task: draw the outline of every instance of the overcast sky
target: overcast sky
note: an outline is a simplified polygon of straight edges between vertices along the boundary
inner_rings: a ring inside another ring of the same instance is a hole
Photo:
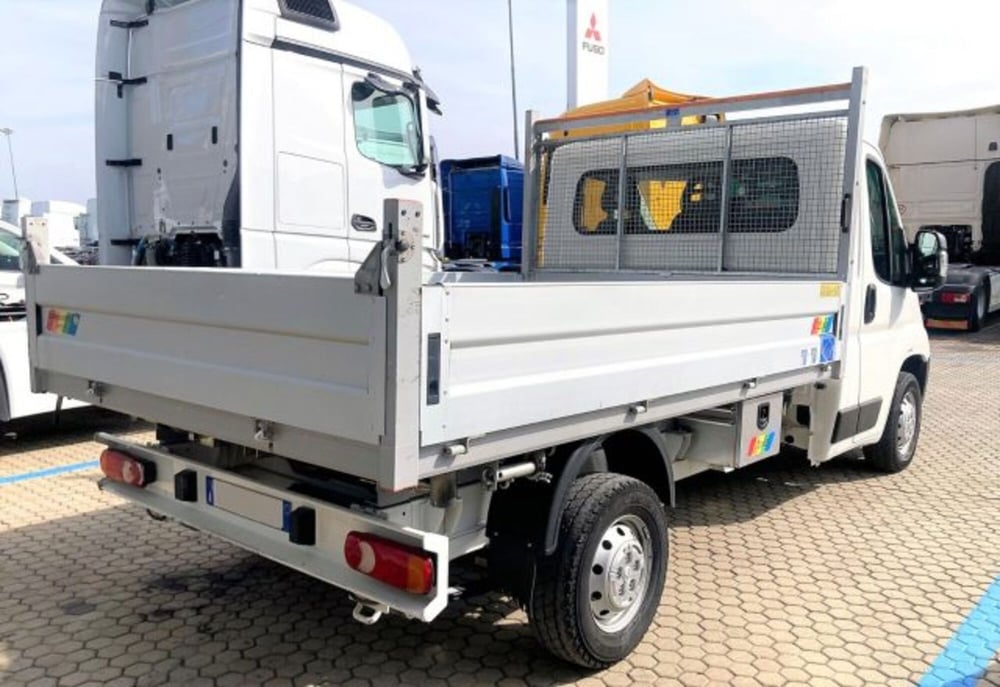
[[[708,3],[673,0],[611,0],[611,94],[618,94],[646,76],[670,90],[721,95],[847,80],[854,64],[871,67],[868,138],[877,139],[877,124],[886,112],[952,109],[1000,103],[997,43],[1000,30],[1000,3],[995,0],[958,0],[932,4],[916,0],[718,0]],[[99,0],[0,0],[0,127],[15,128],[14,145],[22,197],[83,201],[93,195],[93,57]],[[506,36],[506,0],[356,0],[394,24],[407,41],[426,78],[444,102],[446,118],[435,120],[435,134],[444,158],[513,152]],[[565,103],[565,0],[514,0],[520,106],[558,115]],[[0,147],[0,197],[13,197],[9,161]]]

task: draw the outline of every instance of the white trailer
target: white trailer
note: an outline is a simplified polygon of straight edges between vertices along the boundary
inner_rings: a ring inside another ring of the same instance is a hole
[[[888,115],[883,121],[880,142],[894,187],[898,193],[901,219],[910,237],[921,229],[940,231],[947,238],[951,262],[946,284],[923,303],[928,326],[940,328],[980,330],[988,314],[1000,310],[1000,105],[972,110]]]
[[[389,611],[430,622],[449,604],[451,560],[483,550],[494,581],[522,601],[543,645],[580,666],[605,666],[626,656],[641,639],[656,611],[668,566],[666,521],[677,481],[707,470],[731,471],[797,445],[814,465],[859,447],[881,471],[902,471],[915,455],[930,353],[916,293],[939,285],[946,260],[938,233],[923,232],[909,248],[891,230],[889,185],[878,150],[862,143],[865,71],[840,85],[682,105],[666,114],[670,119],[726,111],[747,118],[595,138],[552,136],[555,131],[664,118],[651,111],[530,122],[524,265],[519,275],[441,273],[428,255],[437,235],[427,127],[433,100],[401,50],[379,62],[368,58],[372,46],[402,46],[392,29],[345,3],[209,0],[154,3],[106,0],[99,45],[118,45],[98,62],[119,75],[99,97],[98,150],[118,149],[117,165],[99,158],[102,231],[123,265],[92,268],[51,266],[30,252],[26,271],[33,385],[147,418],[159,426],[153,446],[104,435],[102,489],[340,587],[356,598],[355,618],[370,623]],[[253,269],[126,265],[155,243],[175,241],[198,215],[200,242],[225,255],[255,255]],[[146,106],[115,110],[118,89],[135,103],[167,101],[158,92],[201,94],[196,112],[220,114],[198,121],[189,153],[165,137],[192,120],[180,110],[156,110],[156,132],[145,120]],[[306,246],[318,256],[342,240],[337,274],[309,273],[306,262],[275,262],[288,244]],[[286,211],[311,220],[304,235],[283,224],[286,199],[303,203]],[[346,219],[362,213],[354,232],[320,226],[334,210]],[[340,172],[324,177],[306,150],[321,151]],[[814,108],[809,114],[775,117],[766,109],[790,104]],[[184,52],[214,45],[229,67]],[[203,136],[215,125],[226,152],[215,155]],[[171,32],[208,26],[217,43]],[[215,77],[232,69],[241,76],[222,89]],[[159,62],[185,55],[183,71]],[[153,36],[163,56],[145,53]]]

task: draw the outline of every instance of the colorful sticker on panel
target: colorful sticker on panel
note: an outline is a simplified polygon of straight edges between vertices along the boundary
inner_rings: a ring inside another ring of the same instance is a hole
[[[836,317],[835,315],[827,315],[814,318],[812,326],[812,335],[819,335],[830,334],[834,333]]]
[[[45,329],[46,333],[76,337],[81,319],[81,314],[55,309],[50,309],[47,315],[45,325]]]
[[[776,431],[758,435],[752,438],[749,445],[747,455],[751,457],[757,457],[765,455],[771,451],[774,445],[776,438]]]
[[[825,364],[832,362],[836,359],[836,337],[831,334],[825,334],[820,337],[821,341],[820,354],[820,362]]]

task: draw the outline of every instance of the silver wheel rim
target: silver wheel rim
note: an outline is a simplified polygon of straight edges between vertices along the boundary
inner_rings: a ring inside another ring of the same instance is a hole
[[[612,633],[621,631],[635,618],[640,609],[648,587],[653,565],[653,547],[649,530],[641,519],[633,515],[623,515],[614,521],[599,540],[588,575],[588,587],[591,611],[596,624],[603,632]]]
[[[908,390],[901,401],[897,425],[896,443],[899,456],[905,459],[909,456],[916,434],[917,427],[918,409],[916,399],[912,390]]]
[[[982,292],[977,299],[977,320],[981,322],[985,319],[987,307],[986,295],[985,292]]]

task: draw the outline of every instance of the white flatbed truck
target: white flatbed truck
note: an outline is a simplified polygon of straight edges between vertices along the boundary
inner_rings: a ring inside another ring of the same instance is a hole
[[[363,623],[391,611],[431,622],[449,603],[451,560],[481,551],[498,586],[521,600],[543,646],[575,664],[599,668],[622,659],[638,644],[657,610],[668,563],[667,515],[679,480],[709,470],[731,471],[796,445],[814,465],[859,447],[879,470],[902,471],[915,455],[930,359],[916,292],[939,286],[947,260],[938,233],[923,232],[879,273],[872,252],[890,244],[891,193],[879,152],[861,141],[866,74],[859,68],[846,84],[690,104],[671,110],[541,121],[530,118],[524,265],[516,275],[445,273],[436,270],[435,188],[427,128],[434,102],[402,50],[375,61],[364,51],[402,44],[389,28],[345,3],[209,0],[163,3],[105,0],[99,69],[119,74],[98,97],[99,196],[120,265],[85,268],[46,265],[30,237],[25,255],[33,387],[87,400],[157,422],[157,441],[149,446],[102,434],[102,489],[349,591]],[[551,136],[567,129],[721,112],[746,118],[595,138]],[[284,241],[295,243],[343,252],[337,269],[322,275],[281,259]],[[224,261],[226,266],[149,266],[180,254]],[[772,115],[769,107],[811,106],[807,114]],[[240,76],[220,86],[198,71]],[[200,94],[192,111],[183,110],[183,94]],[[152,130],[148,102],[162,103]],[[167,52],[152,60],[150,44]]]

